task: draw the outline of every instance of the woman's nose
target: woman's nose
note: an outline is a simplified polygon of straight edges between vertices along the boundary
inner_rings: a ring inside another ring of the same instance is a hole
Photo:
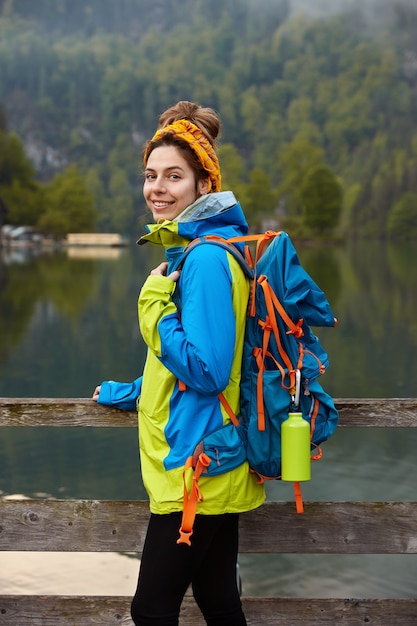
[[[153,188],[155,192],[161,193],[165,192],[166,188],[164,178],[162,177],[156,177],[153,184]]]

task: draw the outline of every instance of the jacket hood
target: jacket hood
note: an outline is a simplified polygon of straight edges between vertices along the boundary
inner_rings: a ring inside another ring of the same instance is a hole
[[[195,238],[212,234],[228,239],[232,237],[246,235],[248,231],[248,226],[241,207],[231,191],[208,194],[197,199],[193,204],[188,207],[173,221],[165,220],[155,224],[150,224],[146,226],[147,233],[136,242],[141,245],[147,242],[167,248],[174,246],[183,246]]]

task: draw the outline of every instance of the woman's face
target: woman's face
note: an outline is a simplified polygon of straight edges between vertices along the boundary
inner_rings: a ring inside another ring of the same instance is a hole
[[[161,219],[172,220],[199,197],[207,192],[207,181],[196,181],[194,172],[179,150],[174,146],[159,146],[152,151],[148,159],[145,171],[145,180],[143,188],[143,192],[146,203],[152,214],[155,222]]]

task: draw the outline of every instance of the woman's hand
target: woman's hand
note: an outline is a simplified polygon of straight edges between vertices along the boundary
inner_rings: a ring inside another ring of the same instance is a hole
[[[150,275],[158,275],[165,276],[175,282],[178,281],[180,275],[180,271],[177,270],[173,272],[167,276],[167,274],[168,262],[163,262],[151,271]]]
[[[97,386],[93,394],[92,399],[93,401],[98,402],[99,393],[100,393],[101,386]]]

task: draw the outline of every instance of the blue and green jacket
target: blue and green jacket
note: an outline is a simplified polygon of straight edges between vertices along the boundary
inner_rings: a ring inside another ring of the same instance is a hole
[[[235,414],[239,414],[240,380],[241,364],[249,287],[248,281],[237,260],[224,248],[208,244],[195,247],[187,256],[177,284],[166,276],[149,276],[142,287],[138,302],[139,325],[148,350],[143,376],[132,383],[103,382],[98,402],[130,410],[138,403],[140,451],[143,481],[150,498],[151,512],[163,514],[183,510],[183,471],[186,460],[204,437],[230,421],[217,396],[222,391]],[[193,239],[207,235],[215,235],[228,238],[247,234],[247,224],[240,206],[230,191],[206,195],[189,207],[174,221],[165,221],[147,226],[147,233],[137,243],[164,247],[168,263],[168,275],[176,267],[186,245]],[[263,488],[245,463],[226,474],[202,478],[199,483],[204,499],[199,505],[198,512],[206,514],[247,511],[262,504],[265,496]]]

